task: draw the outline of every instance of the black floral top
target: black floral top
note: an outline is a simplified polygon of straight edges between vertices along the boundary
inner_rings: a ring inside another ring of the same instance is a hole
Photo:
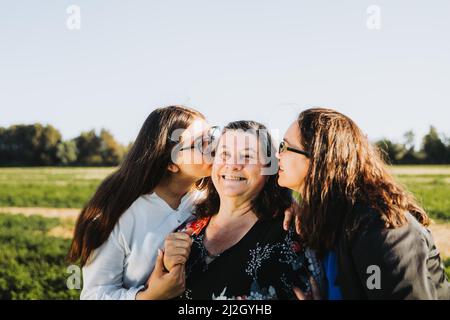
[[[193,243],[190,256],[186,266],[186,290],[181,299],[220,300],[266,300],[279,299],[286,300],[295,298],[292,288],[295,286],[308,293],[312,290],[308,279],[312,275],[321,288],[323,274],[321,266],[312,250],[305,248],[297,241],[293,228],[289,232],[283,231],[281,218],[269,221],[258,220],[243,238],[235,245],[212,259],[203,244],[203,240],[210,217],[191,221],[181,227],[179,231],[187,232],[193,237]]]

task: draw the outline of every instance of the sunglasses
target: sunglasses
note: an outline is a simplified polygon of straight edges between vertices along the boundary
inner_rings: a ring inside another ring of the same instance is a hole
[[[296,153],[301,154],[309,158],[311,156],[309,152],[298,149],[291,147],[289,147],[287,143],[285,141],[281,141],[279,147],[278,153],[280,154],[286,151],[290,151]]]

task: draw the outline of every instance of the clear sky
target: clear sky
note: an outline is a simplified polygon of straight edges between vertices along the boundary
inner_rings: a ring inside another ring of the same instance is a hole
[[[133,140],[145,118],[155,107],[173,104],[185,104],[203,111],[212,123],[223,124],[231,120],[246,119],[257,120],[283,132],[303,108],[314,106],[327,106],[335,108],[353,118],[373,140],[384,136],[401,140],[404,132],[411,129],[421,136],[434,124],[440,132],[450,135],[450,0],[345,0],[277,1],[258,0],[152,1],[86,0],[1,0],[0,5],[0,126],[22,123],[42,122],[52,124],[61,130],[65,138],[73,138],[82,130],[109,128],[121,143]],[[78,5],[81,11],[81,30],[70,30],[66,24],[69,15],[66,11],[69,5]],[[372,4],[380,8],[381,30],[370,30],[366,24],[370,15],[366,10]]]

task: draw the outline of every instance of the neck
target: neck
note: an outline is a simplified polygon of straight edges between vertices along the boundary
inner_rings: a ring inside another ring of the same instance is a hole
[[[190,178],[171,175],[162,180],[155,188],[153,191],[161,198],[169,204],[174,209],[178,207],[180,203],[183,196],[192,189],[196,181],[196,180]]]
[[[257,219],[252,209],[251,200],[239,201],[239,199],[230,198],[220,199],[220,208],[218,213],[215,217],[215,220],[220,221],[227,221],[237,219],[241,219],[244,217],[252,219],[253,218]]]

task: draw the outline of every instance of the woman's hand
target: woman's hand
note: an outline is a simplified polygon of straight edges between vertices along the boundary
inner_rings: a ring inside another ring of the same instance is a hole
[[[187,233],[179,232],[169,234],[166,238],[164,246],[164,265],[166,270],[170,271],[177,265],[184,265],[188,259],[190,252],[192,244],[192,239]]]
[[[311,293],[307,294],[300,290],[299,288],[295,287],[293,289],[294,293],[296,296],[298,300],[321,300],[320,290],[315,279],[311,276],[309,279],[311,286]]]
[[[300,220],[298,214],[297,215],[298,209],[298,205],[294,203],[293,203],[290,208],[286,209],[285,214],[283,225],[284,229],[288,231],[291,224],[295,219],[295,229],[298,235],[301,231],[300,228]]]
[[[185,290],[185,270],[184,265],[177,265],[169,272],[166,271],[163,264],[163,254],[161,250],[159,250],[158,255],[154,269],[147,282],[147,288],[136,295],[136,300],[166,300],[174,298],[181,295]]]

